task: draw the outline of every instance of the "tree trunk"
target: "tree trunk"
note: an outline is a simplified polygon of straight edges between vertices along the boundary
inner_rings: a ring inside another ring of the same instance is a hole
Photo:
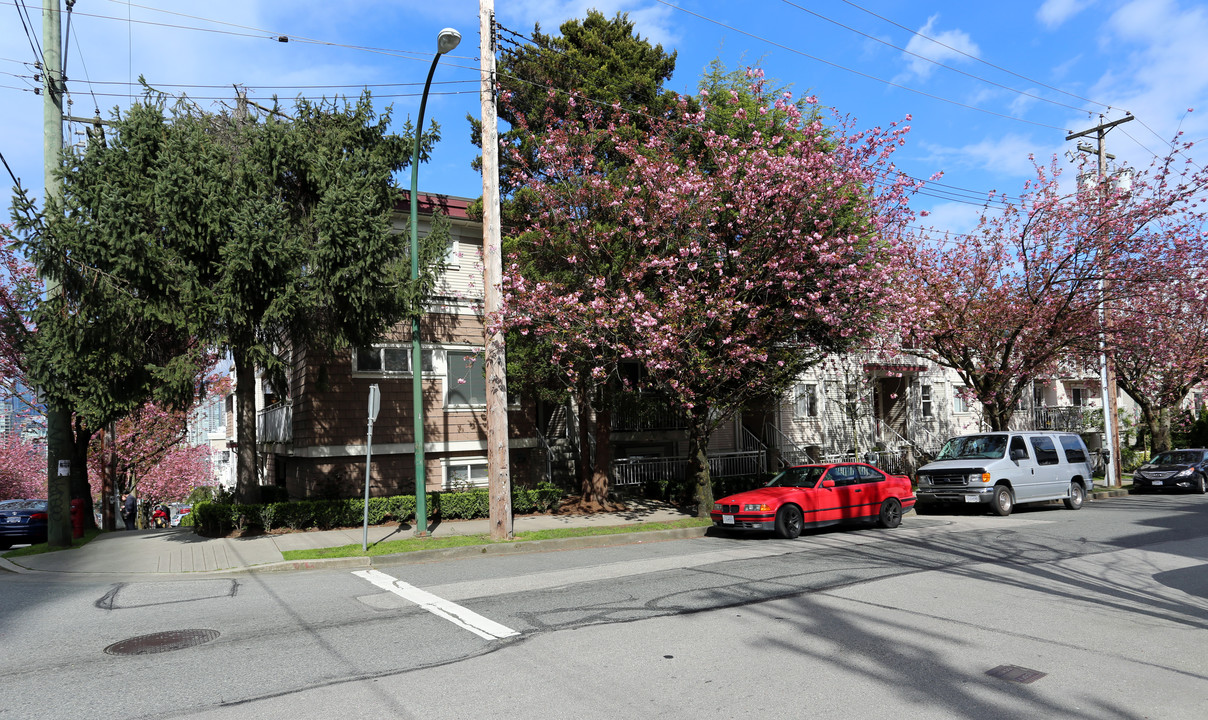
[[[1171,431],[1170,408],[1158,408],[1156,421],[1155,425],[1151,428],[1152,432],[1151,438],[1152,442],[1152,447],[1154,454],[1171,449]]]
[[[86,428],[81,418],[77,416],[73,424],[72,433],[71,496],[73,500],[82,500],[83,504],[81,510],[84,514],[84,524],[85,530],[95,528],[94,506],[88,476],[87,462],[88,458],[88,449],[93,433]]]
[[[579,455],[576,470],[576,474],[581,489],[586,492],[590,484],[592,461],[590,446],[591,430],[589,426],[591,419],[591,408],[584,389],[581,387],[576,390],[575,399],[577,416],[578,444]]]
[[[696,407],[691,410],[688,432],[688,472],[693,492],[693,500],[696,504],[696,517],[709,518],[714,501],[711,483],[711,476],[707,453],[707,449],[710,431],[707,422],[707,409]]]
[[[608,472],[611,466],[612,453],[611,442],[611,412],[608,408],[596,411],[595,417],[594,434],[596,440],[592,471],[588,476],[590,480],[583,488],[583,502],[597,504],[604,508],[608,507],[610,484]]]
[[[256,500],[252,496],[258,483],[257,474],[257,463],[255,389],[255,367],[243,350],[237,348],[232,351],[237,380],[235,389],[236,401],[237,424],[236,486],[235,495],[237,502],[248,503]]]

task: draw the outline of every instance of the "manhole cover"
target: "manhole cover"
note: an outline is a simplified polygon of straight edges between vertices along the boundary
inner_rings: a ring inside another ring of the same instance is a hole
[[[987,675],[1009,681],[1024,684],[1028,684],[1045,677],[1047,673],[1018,666],[1010,665],[1000,665],[986,672]]]
[[[207,629],[189,629],[163,632],[140,636],[117,642],[105,648],[103,652],[113,655],[138,655],[159,653],[189,648],[207,643],[219,637],[219,631]]]

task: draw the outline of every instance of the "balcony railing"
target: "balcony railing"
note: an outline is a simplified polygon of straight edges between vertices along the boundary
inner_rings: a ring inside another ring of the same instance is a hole
[[[257,413],[257,438],[259,443],[267,444],[288,443],[292,442],[292,402],[287,401],[270,406]]]
[[[612,420],[612,430],[617,431],[646,431],[683,429],[687,426],[681,413],[670,405],[664,398],[656,394],[650,394],[626,392],[618,394],[613,401]]]
[[[1033,413],[1034,429],[1080,433],[1100,431],[1102,427],[1102,412],[1100,408],[1072,406],[1057,406],[1053,407],[1035,407]]]
[[[617,486],[642,484],[650,481],[671,482],[683,481],[686,477],[688,466],[688,457],[662,457],[660,458],[629,458],[614,460],[612,464],[613,485]],[[762,450],[709,455],[710,474],[715,477],[730,477],[760,474],[766,472],[766,453]]]

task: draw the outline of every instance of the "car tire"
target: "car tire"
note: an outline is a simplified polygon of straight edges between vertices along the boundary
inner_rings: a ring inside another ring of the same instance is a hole
[[[1072,482],[1070,488],[1070,493],[1068,498],[1064,499],[1063,503],[1067,509],[1073,510],[1077,510],[1081,508],[1085,499],[1085,490],[1083,486],[1080,482]]]
[[[796,505],[786,504],[778,510],[775,521],[775,532],[778,537],[784,539],[795,539],[801,534],[803,527],[803,519],[801,511]]]
[[[888,498],[881,505],[878,517],[878,525],[882,528],[890,529],[898,527],[901,523],[903,513],[901,505],[899,500],[895,498]]]
[[[1011,514],[1014,504],[1014,498],[1011,489],[1006,485],[999,485],[995,487],[991,503],[991,508],[996,515],[1001,516],[1007,516]]]

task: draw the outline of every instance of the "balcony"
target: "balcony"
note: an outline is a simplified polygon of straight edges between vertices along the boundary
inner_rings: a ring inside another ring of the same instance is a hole
[[[626,392],[617,394],[613,400],[612,419],[612,430],[617,431],[652,431],[685,429],[687,425],[681,413],[670,405],[662,396],[656,394]]]
[[[256,426],[258,442],[262,444],[280,444],[292,442],[292,401],[285,401],[273,405],[258,412]]]
[[[1102,410],[1096,407],[1076,406],[1056,406],[1052,407],[1036,407],[1033,411],[1033,429],[1079,433],[1098,432],[1103,430]]]

